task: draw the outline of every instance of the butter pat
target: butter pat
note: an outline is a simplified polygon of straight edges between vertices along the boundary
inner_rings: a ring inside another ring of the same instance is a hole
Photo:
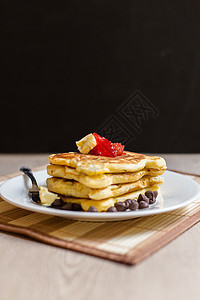
[[[94,148],[97,144],[96,140],[92,133],[89,134],[85,136],[85,137],[78,141],[76,141],[76,144],[80,153],[87,154]]]
[[[38,188],[40,188],[39,195],[41,202],[44,205],[49,206],[57,199],[59,199],[58,195],[54,193],[47,191],[49,190],[45,187],[41,186]]]

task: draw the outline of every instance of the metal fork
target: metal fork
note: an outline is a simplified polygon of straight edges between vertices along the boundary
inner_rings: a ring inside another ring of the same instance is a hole
[[[31,179],[32,184],[32,188],[30,189],[29,190],[29,195],[32,200],[37,203],[41,202],[40,201],[39,192],[39,188],[36,180],[33,174],[31,169],[27,167],[24,167],[24,166],[20,168],[20,172],[21,171]]]

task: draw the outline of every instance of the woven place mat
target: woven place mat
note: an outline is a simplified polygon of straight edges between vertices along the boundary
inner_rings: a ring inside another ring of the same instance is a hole
[[[124,221],[104,222],[87,222],[71,220],[49,215],[37,213],[18,208],[6,202],[0,198],[0,230],[3,231],[24,235],[41,242],[60,247],[120,262],[127,264],[135,264],[160,248],[185,231],[200,220],[200,199],[194,201],[186,207],[167,213]],[[20,174],[16,174],[0,177],[0,182]],[[190,177],[200,183],[200,176],[188,174]]]

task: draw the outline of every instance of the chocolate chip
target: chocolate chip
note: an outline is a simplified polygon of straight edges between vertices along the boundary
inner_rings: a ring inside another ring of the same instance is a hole
[[[123,202],[117,202],[116,201],[115,206],[118,212],[119,211],[125,211],[127,208],[127,203]]]
[[[81,211],[82,209],[81,205],[76,203],[72,203],[72,210],[75,211]]]
[[[149,199],[149,204],[152,204],[156,202],[156,198],[154,196],[153,199]]]
[[[127,206],[128,209],[130,204],[133,200],[131,199],[127,199],[123,202],[125,202]]]
[[[117,212],[117,211],[116,207],[112,206],[108,208],[107,211],[108,212]]]
[[[129,209],[132,211],[134,211],[138,209],[139,205],[139,204],[136,200],[132,200],[129,204]]]
[[[156,199],[158,195],[158,191],[154,190],[156,191],[153,191],[154,196]]]
[[[139,194],[138,198],[138,202],[145,201],[148,205],[149,203],[149,199],[146,195],[140,194]]]
[[[64,204],[62,207],[63,210],[72,210],[72,203],[68,202],[70,203],[67,202],[65,203]]]
[[[64,203],[62,199],[55,199],[53,203],[52,202],[51,207],[56,208],[61,208],[62,207]]]
[[[158,194],[158,192],[156,191],[146,191],[145,194],[149,199],[149,204],[152,204],[156,202],[156,198]]]
[[[145,201],[140,201],[139,204],[139,209],[141,209],[149,207],[149,204]]]
[[[126,199],[125,201],[126,203],[130,203],[134,200],[132,199]]]
[[[98,212],[98,209],[96,207],[92,206],[90,206],[88,210],[88,212]]]
[[[146,191],[145,194],[146,197],[150,199],[153,199],[154,195],[153,191]]]

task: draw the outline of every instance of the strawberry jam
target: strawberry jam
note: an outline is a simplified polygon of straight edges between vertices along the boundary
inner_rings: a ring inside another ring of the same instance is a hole
[[[89,153],[94,155],[101,156],[113,157],[120,156],[123,154],[124,147],[125,146],[119,143],[113,143],[105,138],[103,137],[102,137],[96,133],[93,133],[94,138],[95,137],[97,144]]]

